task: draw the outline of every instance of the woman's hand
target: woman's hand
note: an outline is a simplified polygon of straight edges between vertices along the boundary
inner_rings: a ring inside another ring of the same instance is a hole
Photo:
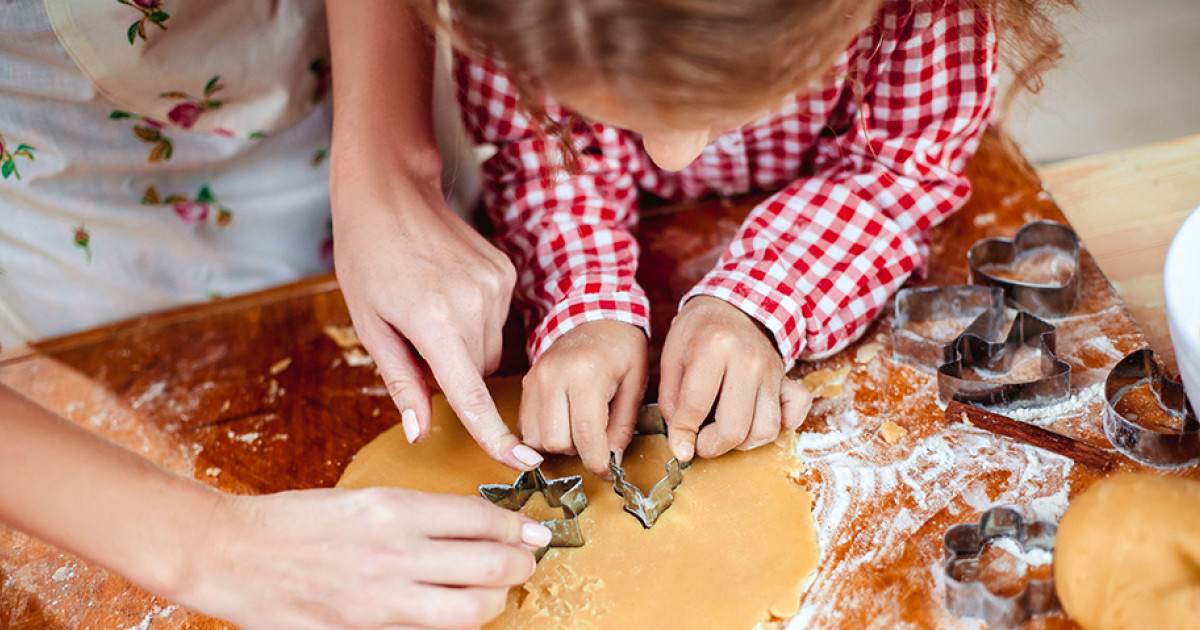
[[[181,585],[166,596],[200,612],[216,616],[248,629],[475,628],[503,612],[508,587],[525,582],[536,568],[531,550],[549,543],[551,532],[539,523],[476,498],[384,488],[364,490],[310,490],[251,497],[223,496]]]
[[[432,416],[429,394],[416,354],[424,358],[455,412],[481,447],[494,459],[515,469],[528,470],[540,464],[541,456],[517,440],[501,419],[481,377],[499,365],[503,329],[516,276],[511,262],[447,207],[440,187],[441,167],[432,121],[433,41],[407,3],[382,0],[328,1],[327,6],[335,80],[333,141],[330,156],[335,265],[356,330],[374,360],[401,414],[406,437],[415,443],[429,434]]]
[[[802,424],[811,405],[811,396],[803,385],[786,377],[783,361],[771,340],[753,319],[721,299],[699,295],[688,301],[672,323],[662,352],[659,403],[669,427],[669,443],[674,455],[682,461],[690,461],[695,454],[710,459],[734,449],[747,450],[775,441],[782,429],[793,430]],[[716,402],[715,423],[701,429]]]
[[[520,409],[520,428],[526,443],[544,452],[579,455],[585,469],[600,477],[608,478],[610,452],[621,454],[631,439],[647,381],[647,340],[643,330],[626,323],[602,320],[584,323],[564,334],[540,356],[524,379]]]

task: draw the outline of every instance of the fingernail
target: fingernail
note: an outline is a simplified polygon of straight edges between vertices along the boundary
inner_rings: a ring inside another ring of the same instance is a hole
[[[415,442],[419,436],[420,432],[419,424],[414,410],[410,409],[404,409],[401,414],[402,424],[406,438],[410,444]]]
[[[613,457],[617,465],[621,465],[623,461],[623,449],[618,449],[613,451],[612,450]]]
[[[551,530],[539,523],[526,523],[522,525],[521,538],[522,542],[529,546],[536,548],[546,547],[551,542],[552,536]]]
[[[694,445],[688,441],[683,441],[676,444],[676,457],[682,462],[690,462],[694,455]]]
[[[512,453],[513,457],[522,463],[532,468],[539,466],[543,463],[544,459],[539,453],[526,445],[520,444],[513,448]]]

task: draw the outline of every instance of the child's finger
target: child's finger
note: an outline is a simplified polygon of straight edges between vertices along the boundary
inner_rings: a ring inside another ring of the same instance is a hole
[[[778,437],[782,424],[782,417],[779,386],[777,382],[773,388],[766,382],[758,391],[755,403],[754,419],[748,436],[742,444],[737,446],[737,450],[750,450],[772,442]]]
[[[731,369],[730,365],[724,371],[725,376],[720,386],[720,396],[715,415],[716,422],[701,430],[696,440],[696,454],[705,458],[717,457],[731,450],[746,441],[754,419],[755,403],[758,387],[757,380],[744,370]]]
[[[523,382],[521,398],[518,415],[518,426],[521,438],[525,444],[536,450],[544,451],[544,444],[542,444],[539,420],[540,410],[539,390],[527,377]]]
[[[571,435],[571,424],[574,420],[570,414],[569,400],[565,391],[557,389],[552,391],[544,391],[539,394],[539,409],[537,421],[539,425],[539,432],[545,452],[570,455],[575,453]]]
[[[619,384],[617,391],[609,406],[609,419],[607,433],[609,451],[616,454],[619,462],[633,437],[638,413],[644,397],[647,384],[647,375],[644,367],[635,374],[626,374]]]
[[[679,400],[672,415],[667,418],[669,433],[669,444],[674,456],[682,462],[690,461],[695,454],[697,434],[702,424],[708,416],[719,391],[724,373],[724,364],[702,358],[698,358],[685,368],[680,389]]]
[[[382,319],[372,317],[356,324],[356,330],[377,366],[389,394],[397,408],[401,411],[402,423],[406,438],[410,443],[416,443],[429,434],[432,420],[432,410],[429,390],[415,355],[406,340]]]
[[[568,402],[570,410],[570,429],[575,449],[578,453],[584,468],[598,477],[607,478],[609,455],[606,432],[609,406],[606,391],[596,386],[598,383],[591,383],[571,390],[568,396]]]
[[[505,424],[498,412],[488,390],[469,353],[464,340],[456,335],[442,340],[437,351],[426,355],[426,359],[452,407],[465,427],[479,445],[495,460],[517,470],[529,470],[540,465],[544,459],[536,451],[521,443]]]
[[[806,418],[811,408],[812,400],[811,394],[802,383],[785,376],[781,382],[780,397],[782,409],[782,422],[784,427],[789,430],[794,430],[800,427]]]

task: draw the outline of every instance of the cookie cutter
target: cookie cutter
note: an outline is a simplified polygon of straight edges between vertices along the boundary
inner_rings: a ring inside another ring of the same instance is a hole
[[[484,484],[479,487],[479,495],[497,506],[518,512],[536,492],[542,494],[549,506],[562,509],[567,518],[542,521],[543,525],[550,529],[552,536],[548,545],[535,551],[534,556],[539,561],[550,548],[575,548],[584,546],[585,540],[577,518],[588,505],[581,476],[573,476],[548,480],[539,468],[529,471],[522,472],[513,484]]]
[[[938,368],[938,396],[940,404],[945,405],[951,400],[983,406],[1026,407],[1046,405],[1066,398],[1071,390],[1071,366],[1056,355],[1056,327],[1027,312],[1020,312],[1014,320],[1007,336],[1003,341],[993,342],[973,331],[963,332],[949,348],[951,355]],[[1010,372],[1014,360],[1021,346],[1030,346],[1040,351],[1040,377],[1032,380],[1016,382],[1002,382],[964,378],[965,369],[971,368],[1000,373]]]
[[[957,524],[949,528],[943,536],[943,545],[949,556],[944,567],[946,587],[946,606],[950,612],[961,617],[983,618],[991,628],[1016,628],[1033,616],[1054,612],[1061,607],[1055,591],[1053,579],[1028,581],[1020,593],[1007,597],[993,593],[979,579],[979,557],[988,542],[1002,538],[1010,538],[1019,544],[1023,550],[1039,549],[1053,553],[1057,525],[1043,521],[1026,522],[1016,510],[1008,507],[996,507],[986,511],[978,522]]]
[[[990,339],[1002,329],[1005,319],[1003,291],[999,288],[974,285],[959,285],[955,286],[910,288],[897,292],[891,329],[893,344],[893,355],[897,360],[931,370],[945,362],[953,360],[953,345],[962,334],[971,333]],[[944,340],[931,339],[908,329],[909,324],[941,319],[964,319],[975,318],[965,329],[956,331],[952,339]]]
[[[979,285],[1000,287],[1004,292],[1007,304],[1013,308],[1026,311],[1041,317],[1062,317],[1073,311],[1079,300],[1081,281],[1079,265],[1080,242],[1076,233],[1068,226],[1050,221],[1034,221],[1023,226],[1012,239],[992,238],[980,240],[971,247],[967,255],[970,283]],[[1067,254],[1071,257],[1073,266],[1070,275],[1063,284],[1040,284],[1000,278],[988,272],[987,267],[996,265],[1011,266],[1029,253],[1050,250]]]
[[[626,472],[618,463],[616,453],[610,453],[610,470],[614,481],[613,486],[615,493],[622,497],[625,511],[636,517],[645,529],[650,529],[667,509],[673,505],[674,491],[683,481],[682,472],[690,466],[690,462],[682,463],[674,456],[665,464],[666,476],[656,482],[649,494],[645,494],[636,485],[626,480]],[[650,404],[640,407],[635,428],[635,434],[646,435],[667,434],[667,426],[658,404]]]
[[[1108,376],[1105,385],[1106,412],[1104,422],[1105,435],[1117,450],[1134,460],[1147,465],[1162,468],[1174,468],[1192,465],[1200,461],[1200,422],[1192,409],[1180,384],[1167,378],[1156,359],[1154,351],[1148,348],[1133,352],[1117,363]],[[1133,414],[1123,414],[1119,409],[1120,402],[1132,389],[1148,385],[1162,410],[1182,421],[1182,429],[1166,427],[1156,428],[1137,422]]]

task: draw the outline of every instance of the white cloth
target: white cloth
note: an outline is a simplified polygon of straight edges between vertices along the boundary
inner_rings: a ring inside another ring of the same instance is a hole
[[[8,176],[0,180],[0,344],[59,334],[161,308],[257,289],[328,269],[329,205],[327,155],[330,129],[328,48],[322,0],[0,0],[0,168]]]

